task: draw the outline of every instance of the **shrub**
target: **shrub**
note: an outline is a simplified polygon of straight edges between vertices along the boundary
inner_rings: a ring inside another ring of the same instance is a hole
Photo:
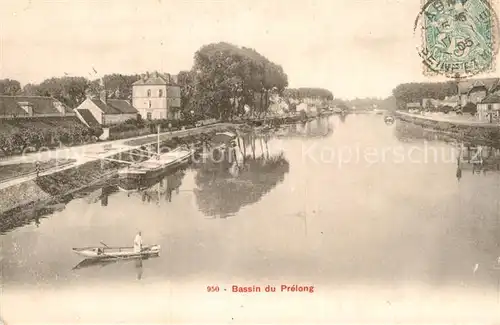
[[[470,113],[472,115],[476,114],[477,110],[477,105],[471,102],[469,102],[464,106],[462,111],[465,113]]]

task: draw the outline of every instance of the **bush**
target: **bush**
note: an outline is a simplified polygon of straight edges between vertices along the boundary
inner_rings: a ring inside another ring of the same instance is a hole
[[[68,119],[61,119],[39,118],[37,119],[10,119],[2,121],[2,126],[0,129],[0,149],[4,155],[11,155],[21,153],[28,148],[32,148],[36,151],[42,147],[55,147],[59,144],[70,145],[85,143],[90,142],[93,136],[99,136],[103,133],[101,128],[90,129],[83,124],[76,120]]]
[[[471,102],[469,102],[464,106],[462,111],[465,113],[470,113],[472,115],[476,114],[477,110],[477,105]]]

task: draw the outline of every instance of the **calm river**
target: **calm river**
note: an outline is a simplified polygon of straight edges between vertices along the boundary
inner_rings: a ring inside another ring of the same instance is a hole
[[[1,276],[0,315],[8,323],[86,323],[133,322],[138,323],[199,322],[380,322],[481,321],[500,320],[500,267],[495,266],[500,255],[500,172],[494,168],[477,172],[465,163],[457,170],[456,145],[400,122],[387,126],[380,115],[350,115],[345,118],[331,117],[313,121],[306,125],[289,126],[266,135],[248,135],[241,138],[236,162],[195,164],[175,172],[136,191],[113,182],[71,200],[58,210],[16,228],[4,226],[1,241]],[[72,247],[99,246],[101,242],[111,246],[132,246],[135,233],[140,230],[145,244],[161,244],[161,256],[141,261],[118,262],[105,265],[78,266],[82,259],[71,251]],[[314,292],[281,292],[281,285],[314,286]],[[263,287],[260,293],[232,293],[232,285]],[[276,286],[276,293],[263,292],[266,285]],[[207,292],[207,286],[219,287],[219,292]]]

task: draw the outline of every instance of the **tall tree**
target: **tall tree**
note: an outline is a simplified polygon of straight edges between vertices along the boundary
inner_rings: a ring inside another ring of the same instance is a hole
[[[0,80],[0,95],[6,95],[13,96],[18,94],[21,90],[21,86],[19,81],[11,79],[4,79]]]
[[[111,75],[106,75],[102,78],[109,98],[124,99],[129,100],[132,96],[132,84],[138,80],[139,80],[140,76],[135,74],[136,75],[109,74]]]
[[[448,96],[458,95],[458,90],[456,82],[452,81],[447,82],[431,83],[411,83],[401,84],[396,87],[393,91],[393,95],[396,99],[398,106],[402,107],[411,102],[421,102],[423,98],[443,99]]]
[[[34,96],[38,95],[38,85],[30,83],[29,83],[25,85],[22,90],[22,94],[26,96]]]
[[[245,105],[255,106],[255,98],[260,94],[261,102],[260,112],[267,110],[269,103],[269,93],[274,89],[280,93],[288,84],[288,79],[282,68],[269,60],[254,50],[245,47],[241,48],[228,43],[215,43],[204,46],[195,53],[195,61],[193,69],[194,77],[192,82],[194,83],[191,99],[193,106],[197,111],[222,119],[227,119],[243,113]]]
[[[37,87],[38,94],[42,96],[49,96],[55,98],[72,108],[77,107],[80,103],[84,101],[86,97],[86,93],[90,86],[90,81],[83,77],[63,77],[61,78],[51,78],[44,81]]]

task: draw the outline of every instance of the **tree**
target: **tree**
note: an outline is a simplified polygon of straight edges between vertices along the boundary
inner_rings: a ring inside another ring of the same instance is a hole
[[[32,84],[33,83],[29,83],[25,85],[22,90],[22,94],[26,96],[35,96],[39,94],[38,89],[38,85]]]
[[[132,96],[132,87],[133,83],[139,80],[140,76],[136,74],[134,75],[110,74],[102,77],[107,94],[109,98],[129,100]],[[98,86],[101,80],[94,80],[92,83],[92,91],[98,96]]]
[[[296,89],[290,88],[285,90],[284,95],[286,97],[297,99],[311,98],[315,98],[323,100],[333,100],[333,96],[332,92],[326,89],[320,88],[298,88]]]
[[[423,98],[443,99],[448,96],[457,95],[458,91],[457,85],[455,81],[447,81],[449,82],[431,83],[411,83],[401,84],[396,87],[393,91],[393,95],[396,99],[397,103],[399,107],[404,107],[407,103],[414,102],[420,102]]]
[[[477,111],[477,105],[471,102],[468,102],[463,108],[463,113],[470,113],[471,115],[475,115]]]
[[[234,116],[243,114],[245,105],[251,106],[255,111],[256,103],[256,98],[260,97],[260,106],[257,111],[259,115],[265,112],[269,106],[269,95],[273,90],[281,94],[288,83],[288,79],[281,66],[272,62],[254,50],[245,47],[241,48],[228,43],[214,43],[201,47],[195,54],[195,61],[191,74],[184,75],[190,79],[192,88],[187,88],[190,92],[189,102],[190,108],[201,114],[223,119],[229,119]]]
[[[77,107],[82,102],[85,100],[87,92],[91,85],[90,81],[83,77],[64,77],[60,78],[51,78],[44,81],[37,87],[37,91],[38,95],[52,97],[60,101],[71,108]]]
[[[21,91],[21,87],[19,81],[10,79],[4,79],[0,80],[0,95],[7,95],[12,96],[16,95]]]
[[[195,77],[196,73],[193,71],[180,71],[178,75],[178,83],[180,87],[181,91],[181,113],[184,118],[188,119],[192,117],[190,111],[194,110],[194,106],[193,99],[194,101],[195,81]]]

